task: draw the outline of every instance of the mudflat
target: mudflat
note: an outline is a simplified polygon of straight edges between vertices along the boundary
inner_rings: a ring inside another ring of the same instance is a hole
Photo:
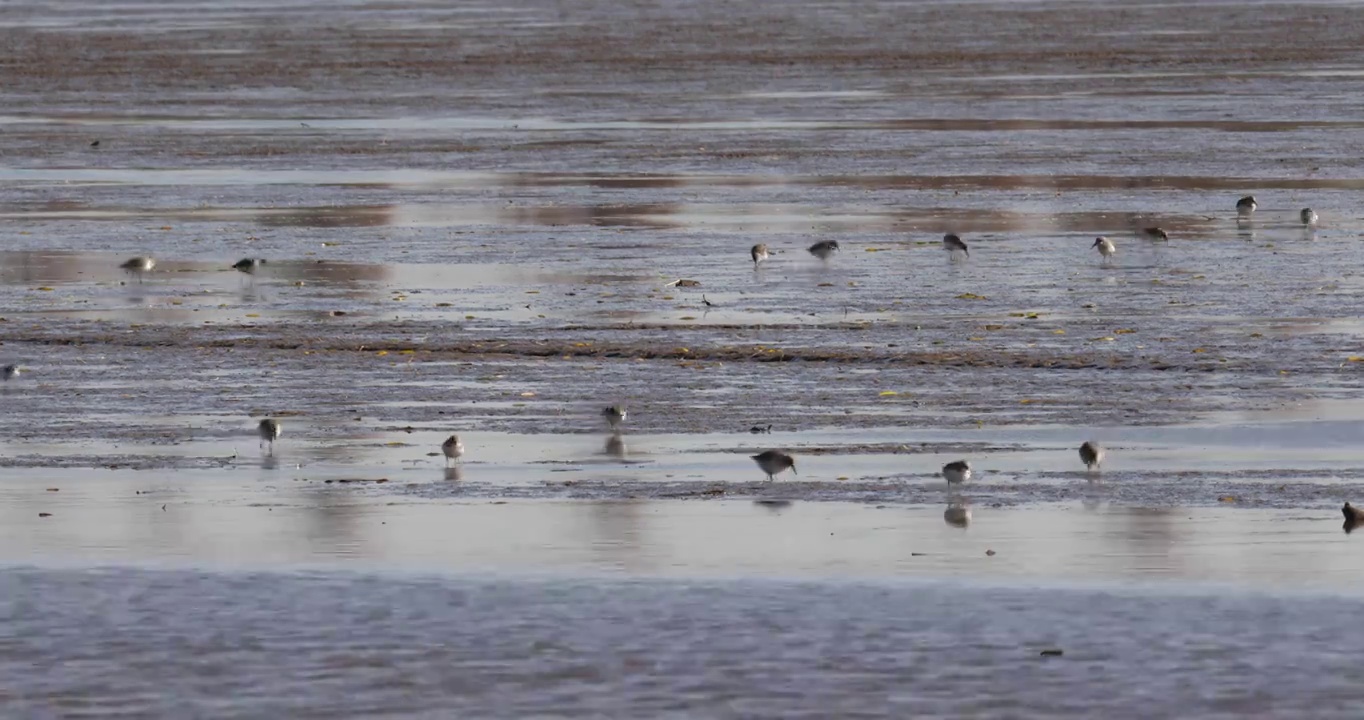
[[[1355,716],[1351,626],[1361,591],[1338,507],[1362,501],[1359,194],[1361,17],[1350,3],[681,3],[345,4],[300,1],[265,4],[7,3],[0,11],[0,362],[20,368],[0,389],[0,561],[11,567],[3,611],[27,639],[1,656],[14,714],[119,708],[131,713],[435,715],[452,707],[483,718],[541,713],[798,717],[799,710],[1024,717]],[[468,648],[506,642],[505,672],[406,635],[415,626]],[[799,471],[770,484],[748,456],[773,447],[796,455]],[[1108,451],[1100,472],[1085,472],[1076,448],[1093,438]],[[968,458],[973,479],[949,491],[939,468]],[[284,423],[273,449],[261,448],[254,427],[265,416]],[[639,641],[616,654],[605,651],[612,621]],[[455,432],[469,449],[448,468],[439,443]],[[205,680],[163,681],[192,654]],[[84,657],[90,674],[28,672],[29,663],[67,668]],[[599,413],[616,402],[629,410],[618,435]],[[269,628],[321,618],[311,631],[272,638]],[[481,691],[500,681],[521,689],[515,704]],[[954,260],[940,241],[956,232],[971,252]],[[806,248],[830,239],[842,250],[823,261]],[[156,259],[149,273],[120,269],[134,255]],[[1254,194],[1258,211],[1238,218],[1236,199]],[[203,607],[248,608],[206,623]],[[1117,245],[1111,260],[1090,248],[1099,235]],[[265,258],[249,275],[231,268],[242,258]]]

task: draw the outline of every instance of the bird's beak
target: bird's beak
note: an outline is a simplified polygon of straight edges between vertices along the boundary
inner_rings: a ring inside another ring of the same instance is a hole
[[[791,467],[793,474],[798,474],[795,464],[793,463]]]

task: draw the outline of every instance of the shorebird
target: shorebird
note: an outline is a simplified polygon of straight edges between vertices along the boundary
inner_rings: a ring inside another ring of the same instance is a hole
[[[605,418],[610,428],[615,430],[623,423],[627,416],[627,410],[621,405],[617,404],[606,408],[601,411],[601,415]]]
[[[1088,470],[1094,470],[1099,468],[1104,458],[1105,453],[1102,447],[1095,441],[1086,441],[1079,447],[1079,454],[1080,458]]]
[[[263,266],[267,264],[267,260],[260,258],[243,258],[235,263],[231,268],[248,275],[253,275]]]
[[[447,462],[448,467],[451,461],[459,459],[464,454],[464,445],[459,439],[457,435],[451,435],[442,443],[441,448]]]
[[[820,259],[826,261],[836,252],[840,251],[840,247],[837,241],[833,240],[816,242],[808,248],[808,252]]]
[[[770,434],[772,430],[772,424],[768,424],[766,425],[754,425],[748,430],[752,434]]]
[[[944,248],[955,257],[958,252],[962,253],[969,258],[969,249],[965,242],[957,235],[953,233],[949,233],[944,235],[942,240]]]
[[[1167,232],[1161,228],[1153,226],[1142,229],[1140,233],[1145,239],[1156,241],[1168,241],[1169,237]]]
[[[764,261],[768,259],[769,255],[767,244],[756,244],[751,247],[750,253],[755,269]]]
[[[17,364],[6,364],[0,372],[3,376],[3,380],[6,382],[18,377],[21,373],[21,367]]]
[[[971,478],[971,468],[968,461],[962,460],[946,464],[942,469],[942,476],[946,479],[949,484],[956,484],[963,483]]]
[[[1252,214],[1257,209],[1258,205],[1253,195],[1248,195],[1239,199],[1236,204],[1238,215],[1245,216]]]
[[[282,430],[281,423],[277,420],[269,418],[260,421],[258,425],[258,434],[261,440],[262,447],[268,442],[270,446],[270,454],[273,454],[273,444],[276,439],[280,437]]]
[[[1342,508],[1344,519],[1344,529],[1347,534],[1351,532],[1357,525],[1364,521],[1364,511],[1354,507],[1347,501]]]
[[[1301,222],[1304,227],[1310,227],[1316,225],[1319,219],[1317,213],[1310,208],[1303,208],[1300,212],[1299,216]]]
[[[774,480],[776,475],[789,468],[796,474],[795,460],[791,455],[775,450],[768,450],[759,454],[751,456],[763,472],[767,473],[769,481]]]
[[[153,270],[157,262],[152,257],[142,256],[130,258],[119,266],[119,268],[137,277],[140,284],[143,280],[143,275]]]
[[[1114,243],[1106,237],[1101,236],[1096,238],[1091,248],[1097,249],[1102,257],[1102,262],[1107,262],[1116,252],[1116,247]]]

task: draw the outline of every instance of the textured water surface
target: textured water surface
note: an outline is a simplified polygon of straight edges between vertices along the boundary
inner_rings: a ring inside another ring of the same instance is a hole
[[[0,617],[31,630],[7,640],[0,661],[7,712],[35,717],[96,711],[159,716],[210,714],[217,717],[450,716],[827,717],[830,712],[844,716],[995,717],[1355,717],[1359,701],[1357,599],[1149,593],[1072,588],[1024,589],[958,584],[827,585],[777,582],[660,582],[495,580],[127,571],[42,572],[14,568],[4,574]]]

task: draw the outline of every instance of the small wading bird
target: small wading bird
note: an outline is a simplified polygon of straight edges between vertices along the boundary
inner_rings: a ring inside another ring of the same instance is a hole
[[[1357,525],[1364,521],[1364,511],[1354,507],[1347,501],[1342,508],[1342,512],[1344,516],[1344,530],[1347,534],[1353,531]]]
[[[1311,227],[1317,224],[1319,218],[1316,212],[1310,208],[1303,208],[1299,215],[1301,224],[1305,227]]]
[[[808,248],[809,253],[822,260],[827,261],[833,254],[841,249],[837,241],[833,240],[817,242]]]
[[[798,474],[796,470],[794,458],[790,455],[776,450],[768,450],[759,454],[751,456],[763,472],[767,474],[769,482],[774,480],[776,475],[789,468],[794,474]]]
[[[627,416],[627,411],[622,405],[616,404],[601,410],[601,414],[605,419],[611,429],[616,430],[623,423]]]
[[[237,271],[249,275],[253,275],[262,267],[267,264],[267,260],[260,258],[243,258],[235,263],[231,268]]]
[[[1161,228],[1153,226],[1142,229],[1140,233],[1145,239],[1156,241],[1168,241],[1169,237],[1167,232]]]
[[[19,365],[15,364],[9,364],[4,366],[0,373],[3,377],[3,381],[7,382],[18,377],[21,373],[21,369]]]
[[[157,262],[152,257],[140,256],[129,259],[119,266],[121,269],[137,277],[140,284],[143,280],[143,275],[153,270]]]
[[[1238,215],[1245,216],[1251,215],[1257,209],[1258,205],[1253,195],[1248,195],[1239,199],[1236,204]]]
[[[270,454],[273,454],[273,444],[276,439],[280,437],[282,430],[281,423],[274,419],[268,418],[260,421],[258,425],[258,433],[262,447],[268,442]]]
[[[1102,262],[1107,263],[1112,256],[1116,253],[1116,247],[1112,241],[1105,237],[1100,236],[1096,238],[1091,248],[1097,249],[1102,257]]]
[[[1105,453],[1101,446],[1095,441],[1086,441],[1079,447],[1079,454],[1080,458],[1087,469],[1092,471],[1099,468],[1104,458]]]
[[[464,445],[459,439],[457,435],[451,435],[442,443],[441,448],[446,460],[447,468],[451,461],[459,459],[464,454]]]
[[[943,236],[942,242],[945,250],[949,252],[953,258],[956,258],[959,253],[969,258],[969,249],[966,243],[957,235],[953,233],[948,233]]]
[[[768,247],[764,244],[757,244],[752,246],[750,253],[755,269],[764,261],[768,260],[769,254]]]
[[[963,460],[950,463],[943,466],[941,474],[949,484],[958,484],[963,483],[970,479],[971,475],[971,467],[968,461]]]

